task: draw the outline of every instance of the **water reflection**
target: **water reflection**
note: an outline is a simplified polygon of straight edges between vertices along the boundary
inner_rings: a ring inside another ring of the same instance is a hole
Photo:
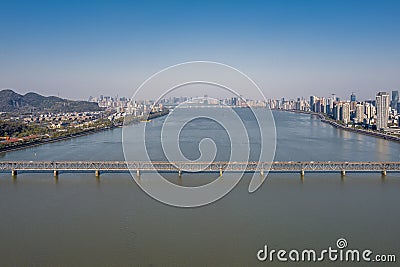
[[[386,140],[380,139],[376,141],[376,152],[378,159],[378,161],[390,161],[389,148],[388,143]]]

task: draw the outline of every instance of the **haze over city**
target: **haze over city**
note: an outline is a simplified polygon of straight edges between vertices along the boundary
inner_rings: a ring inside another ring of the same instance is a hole
[[[199,1],[195,3],[182,1],[146,1],[140,2],[112,1],[0,1],[0,30],[3,34],[0,44],[0,88],[11,88],[20,93],[33,91],[46,95],[54,95],[74,99],[84,99],[102,94],[109,95],[131,96],[136,88],[152,74],[166,67],[179,63],[194,60],[207,60],[225,63],[245,72],[259,84],[268,98],[293,97],[315,95],[336,95],[346,97],[354,91],[360,99],[373,99],[377,91],[399,90],[400,48],[400,1],[333,1],[270,1],[263,3],[256,1]]]

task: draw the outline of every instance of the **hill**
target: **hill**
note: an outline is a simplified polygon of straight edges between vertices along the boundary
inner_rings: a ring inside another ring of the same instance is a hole
[[[0,90],[0,112],[68,112],[72,112],[95,111],[102,110],[97,103],[85,101],[75,101],[61,98],[53,96],[43,96],[36,93],[31,92],[24,95],[19,94],[11,90],[7,89],[8,90]]]

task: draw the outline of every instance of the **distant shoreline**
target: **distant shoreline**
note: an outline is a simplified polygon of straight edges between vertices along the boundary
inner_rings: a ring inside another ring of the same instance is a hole
[[[345,126],[334,121],[330,119],[329,119],[324,115],[323,114],[309,111],[293,110],[275,109],[272,110],[274,110],[287,112],[305,114],[318,116],[321,120],[322,122],[327,123],[336,128],[342,129],[343,130],[374,137],[400,143],[400,137],[398,137],[379,132],[368,130],[352,128]]]

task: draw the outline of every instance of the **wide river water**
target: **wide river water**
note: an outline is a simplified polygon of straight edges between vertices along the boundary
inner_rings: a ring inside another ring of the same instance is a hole
[[[255,254],[266,244],[273,249],[322,249],[335,246],[337,238],[344,237],[351,248],[368,249],[381,254],[394,254],[400,258],[400,174],[389,174],[383,179],[380,174],[348,173],[344,179],[337,173],[307,173],[302,182],[299,174],[270,174],[259,190],[252,194],[248,193],[249,176],[245,176],[229,194],[215,203],[198,208],[177,208],[160,203],[143,192],[128,173],[104,173],[98,181],[93,173],[81,174],[61,173],[57,183],[50,173],[18,174],[18,179],[12,180],[10,173],[0,173],[0,266],[255,266],[292,266],[294,263],[259,262]],[[276,161],[400,161],[400,144],[337,129],[322,122],[314,116],[284,112],[274,112],[277,135]],[[118,128],[86,136],[2,154],[0,160],[124,160],[121,139],[122,128]],[[193,122],[190,136],[196,141],[204,129],[203,121],[197,126]],[[209,178],[209,174],[183,175],[182,181],[198,181]],[[339,266],[348,266],[352,263],[326,261],[318,265]],[[157,127],[165,118],[159,118],[150,123]],[[177,174],[170,174],[171,180],[176,179]],[[309,266],[309,263],[299,263],[298,266]],[[377,266],[398,266],[381,263]]]

